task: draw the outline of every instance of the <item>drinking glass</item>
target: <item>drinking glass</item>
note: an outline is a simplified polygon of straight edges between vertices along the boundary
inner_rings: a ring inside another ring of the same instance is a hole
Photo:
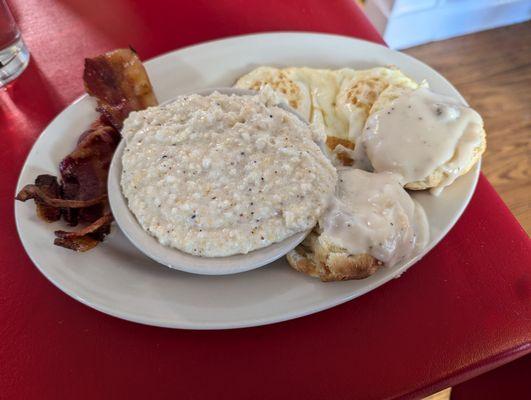
[[[22,38],[17,25],[11,13],[5,0],[0,0],[0,88],[17,78],[24,70],[28,64],[29,60],[29,52]]]

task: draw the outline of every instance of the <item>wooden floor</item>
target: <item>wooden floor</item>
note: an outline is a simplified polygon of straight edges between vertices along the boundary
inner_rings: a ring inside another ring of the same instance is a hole
[[[529,235],[531,228],[531,162],[531,22],[525,23],[478,33],[407,49],[405,52],[429,64],[451,81],[466,99],[484,118],[487,134],[487,151],[484,156],[482,170]]]

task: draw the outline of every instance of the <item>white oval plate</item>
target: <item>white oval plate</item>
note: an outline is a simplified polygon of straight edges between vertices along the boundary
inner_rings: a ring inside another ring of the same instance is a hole
[[[263,268],[235,275],[221,276],[202,276],[171,270],[147,258],[128,241],[115,225],[105,242],[87,253],[77,253],[53,245],[53,233],[62,223],[47,224],[37,219],[33,204],[15,202],[15,217],[20,238],[29,256],[42,273],[57,287],[84,304],[111,315],[140,323],[165,327],[195,329],[222,329],[263,325],[303,316],[329,308],[362,295],[399,275],[420,258],[378,272],[365,280],[323,283],[292,270],[283,258]],[[180,94],[207,87],[229,86],[241,75],[260,65],[299,66],[330,68],[352,67],[361,68],[393,64],[417,81],[427,80],[433,90],[463,100],[455,88],[433,69],[408,56],[369,42],[333,35],[288,32],[250,35],[209,42],[168,53],[144,63],[160,103]],[[94,102],[84,95],[68,107],[46,128],[34,145],[23,167],[17,187],[17,191],[41,173],[57,173],[58,162],[73,149],[79,135],[97,116]],[[425,193],[415,193],[414,197],[424,206],[431,226],[431,241],[424,254],[436,245],[457,221],[471,198],[479,175],[479,164],[459,179],[438,198]]]

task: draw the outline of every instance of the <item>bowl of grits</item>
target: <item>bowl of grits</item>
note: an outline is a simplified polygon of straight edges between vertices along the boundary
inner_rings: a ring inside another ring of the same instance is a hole
[[[180,96],[162,105],[131,113],[125,121],[122,131],[123,139],[116,151],[109,172],[109,200],[113,214],[120,228],[134,245],[149,257],[171,268],[199,274],[227,274],[246,271],[265,265],[281,257],[298,245],[315,225],[320,215],[324,212],[335,189],[337,178],[336,170],[319,147],[320,136],[293,111],[266,90],[258,93],[232,88],[219,88]]]

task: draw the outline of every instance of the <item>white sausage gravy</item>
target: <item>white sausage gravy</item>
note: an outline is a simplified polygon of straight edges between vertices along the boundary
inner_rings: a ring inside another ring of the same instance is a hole
[[[365,166],[363,162],[364,152],[375,172],[390,171],[400,175],[403,184],[424,180],[441,167],[445,177],[438,187],[439,190],[451,184],[460,174],[460,170],[466,167],[474,156],[474,152],[481,146],[483,131],[483,122],[481,116],[474,110],[449,97],[437,94],[423,87],[404,94],[386,107],[370,116],[361,135],[356,144],[355,157],[360,167]]]
[[[339,181],[335,196],[326,212],[319,218],[319,226],[322,231],[321,235],[324,241],[346,249],[350,254],[369,254],[386,265],[392,266],[411,257],[421,251],[427,244],[429,237],[428,221],[422,206],[411,198],[407,192],[402,188],[397,175],[389,172],[377,173],[372,173],[357,169],[345,168],[338,171]]]

